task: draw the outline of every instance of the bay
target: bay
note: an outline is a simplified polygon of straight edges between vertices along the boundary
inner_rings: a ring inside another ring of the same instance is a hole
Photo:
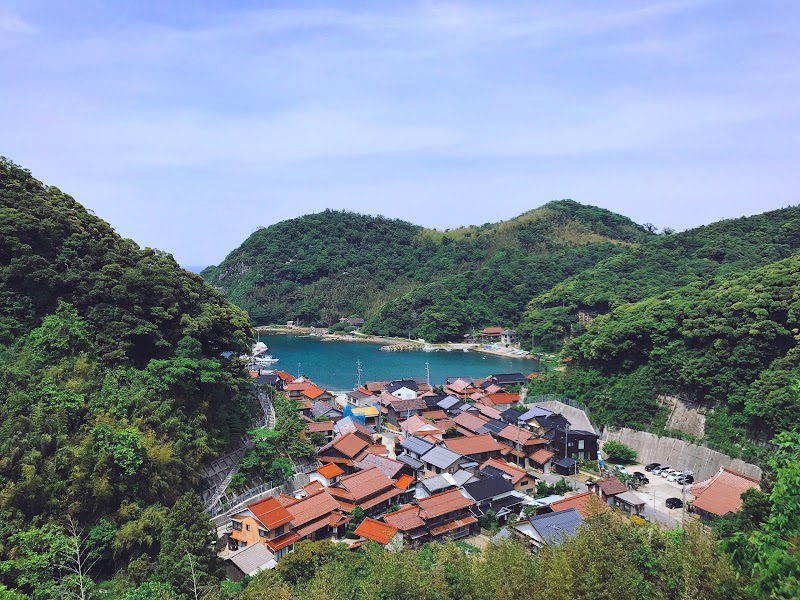
[[[539,361],[520,359],[510,359],[477,352],[445,351],[430,352],[418,351],[388,352],[379,351],[382,344],[354,341],[324,341],[319,337],[278,334],[265,335],[263,332],[259,338],[269,346],[269,353],[280,360],[271,367],[282,370],[296,376],[300,373],[307,376],[320,386],[331,391],[341,391],[353,389],[358,383],[357,361],[361,362],[361,381],[381,381],[415,377],[426,377],[426,361],[430,370],[430,380],[432,385],[444,384],[446,377],[467,376],[477,378],[499,373],[520,372],[526,375],[539,369]]]

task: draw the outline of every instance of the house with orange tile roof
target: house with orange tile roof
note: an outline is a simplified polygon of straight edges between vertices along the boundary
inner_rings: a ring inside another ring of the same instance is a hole
[[[395,486],[395,482],[384,474],[381,470],[375,467],[370,468],[342,477],[336,484],[328,489],[328,493],[336,499],[345,512],[351,512],[356,506],[360,506],[368,516],[382,514],[393,504],[398,504],[402,491]]]
[[[292,517],[291,524],[300,539],[306,539],[317,541],[333,536],[339,539],[343,538],[346,532],[346,526],[352,518],[343,511],[340,504],[326,489],[309,495],[301,499],[297,499],[289,496],[281,495],[275,499],[283,504]]]
[[[444,433],[444,431],[434,423],[417,415],[414,415],[400,423],[400,427],[408,435],[413,435],[421,437],[429,435],[441,440]]]
[[[377,543],[385,547],[391,551],[399,551],[402,547],[402,536],[398,528],[386,523],[367,517],[361,523],[355,530],[354,534],[360,536],[362,541],[369,540]]]
[[[528,457],[528,462],[529,466],[540,471],[544,474],[550,473],[552,469],[552,463],[555,453],[543,447],[531,453]]]
[[[313,403],[319,401],[327,403],[333,402],[333,394],[313,384],[303,389],[301,393],[303,398]]]
[[[690,506],[691,510],[699,515],[705,521],[709,521],[715,518],[739,511],[742,505],[741,494],[751,488],[760,489],[760,485],[758,480],[744,475],[726,467],[721,467],[718,472],[708,479],[694,484],[691,488],[691,493],[696,498]]]
[[[228,535],[228,548],[234,551],[241,549],[249,545],[260,543],[266,547],[276,561],[293,550],[293,544],[301,538],[292,526],[292,514],[273,497],[269,497],[260,501],[248,505],[247,509],[232,515]]]
[[[369,443],[355,433],[348,433],[336,437],[333,441],[319,449],[318,454],[320,462],[325,463],[335,463],[347,473],[352,473],[355,469],[354,464],[362,459],[369,451]]]
[[[628,488],[618,479],[614,477],[608,477],[586,485],[595,493],[595,494],[610,505],[613,505],[613,497],[628,491]]]
[[[293,381],[296,378],[287,372],[280,370],[272,370],[272,374],[277,376],[284,382],[284,386]]]
[[[600,513],[610,511],[609,505],[600,500],[596,494],[591,491],[587,491],[566,498],[562,500],[558,500],[551,503],[545,508],[541,514],[548,512],[556,512],[572,508],[576,509],[584,519]]]
[[[509,409],[514,404],[518,403],[520,400],[519,394],[506,392],[497,392],[488,394],[480,400],[483,404],[497,409],[498,410],[503,411]]]
[[[464,496],[458,489],[420,499],[415,502],[383,517],[385,522],[395,527],[403,534],[404,540],[413,546],[417,546],[429,540],[456,539],[470,535],[477,530],[477,519],[470,513],[470,508],[475,505],[474,501]]]
[[[479,463],[491,458],[499,458],[501,455],[501,447],[490,433],[479,434],[479,435],[451,438],[445,440],[444,445],[450,450]]]
[[[339,467],[336,463],[329,462],[324,464],[315,471],[310,474],[310,481],[318,481],[327,488],[339,481],[340,477],[344,474],[344,470]]]
[[[477,435],[490,419],[488,418],[470,411],[469,412],[465,411],[460,413],[453,418],[457,431],[462,435]]]

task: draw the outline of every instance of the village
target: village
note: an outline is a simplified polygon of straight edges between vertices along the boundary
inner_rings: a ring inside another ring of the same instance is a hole
[[[558,544],[576,531],[584,520],[601,511],[617,510],[634,519],[647,519],[671,528],[688,518],[704,521],[739,510],[743,490],[758,486],[758,481],[724,467],[709,477],[688,487],[650,473],[650,478],[618,477],[625,467],[603,464],[599,434],[583,411],[558,403],[524,403],[525,384],[537,374],[501,373],[477,379],[468,376],[448,377],[442,386],[432,386],[424,377],[367,383],[350,392],[335,394],[315,385],[311,379],[278,370],[266,372],[252,371],[256,387],[282,393],[295,402],[299,417],[306,423],[306,435],[315,442],[318,462],[309,466],[305,483],[290,491],[264,495],[228,512],[221,530],[220,554],[233,581],[273,567],[302,540],[330,540],[357,549],[369,540],[390,550],[449,540],[462,540],[478,548],[504,537],[515,536],[535,552],[544,545]],[[669,506],[675,495],[681,498],[681,511]]]

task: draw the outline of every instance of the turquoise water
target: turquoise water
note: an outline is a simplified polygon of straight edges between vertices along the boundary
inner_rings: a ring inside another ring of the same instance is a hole
[[[259,338],[269,346],[269,353],[280,360],[271,367],[296,375],[300,372],[309,377],[319,385],[330,390],[346,390],[355,388],[358,380],[357,361],[362,363],[361,383],[371,380],[386,380],[426,376],[426,362],[429,363],[431,384],[443,384],[447,377],[460,376],[485,377],[494,373],[520,372],[526,375],[539,369],[538,361],[503,358],[476,352],[465,353],[460,351],[444,352],[407,351],[403,352],[383,352],[379,350],[381,343],[322,341],[320,337],[262,334]]]

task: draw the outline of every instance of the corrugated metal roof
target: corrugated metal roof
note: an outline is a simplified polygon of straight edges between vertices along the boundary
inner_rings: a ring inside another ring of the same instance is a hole
[[[568,537],[575,535],[576,531],[583,521],[583,519],[578,511],[574,507],[569,509],[537,516],[531,518],[530,523],[543,539],[549,544],[560,544]]]

